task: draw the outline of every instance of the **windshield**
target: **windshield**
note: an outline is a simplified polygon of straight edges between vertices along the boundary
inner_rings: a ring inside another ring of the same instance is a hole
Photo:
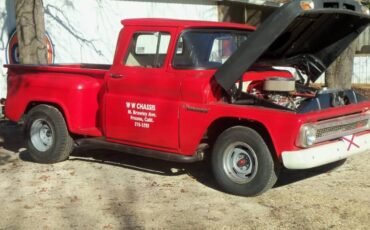
[[[225,30],[206,30],[190,30],[183,33],[177,42],[176,52],[174,56],[173,65],[175,68],[194,69],[208,69],[217,68],[221,66],[242,43],[247,40],[247,38],[251,31]]]

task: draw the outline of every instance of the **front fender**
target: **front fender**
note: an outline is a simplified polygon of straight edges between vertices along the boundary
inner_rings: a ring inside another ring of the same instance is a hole
[[[221,103],[214,103],[208,105],[185,105],[180,108],[181,112],[180,131],[180,145],[181,151],[185,154],[193,154],[204,135],[208,133],[210,127],[212,127],[214,123],[222,119],[234,119],[239,124],[250,124],[252,123],[260,125],[266,130],[272,143],[278,158],[280,159],[281,152],[284,150],[293,150],[297,148],[294,145],[297,134],[302,122],[296,114],[289,112],[253,106],[237,105],[233,105]],[[198,108],[198,110],[192,109],[193,108]]]

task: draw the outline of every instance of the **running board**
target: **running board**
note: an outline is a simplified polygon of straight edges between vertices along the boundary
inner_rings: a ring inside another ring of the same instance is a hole
[[[106,141],[104,138],[83,138],[75,141],[76,145],[79,147],[99,148],[106,149],[123,152],[131,154],[136,155],[153,158],[174,162],[185,163],[191,163],[203,160],[204,158],[204,151],[207,147],[198,148],[195,154],[191,156],[187,156],[174,153],[164,152],[156,150],[149,149],[120,144]]]

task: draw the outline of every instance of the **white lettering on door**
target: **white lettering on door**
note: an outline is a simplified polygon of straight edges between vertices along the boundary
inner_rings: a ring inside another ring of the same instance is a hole
[[[150,128],[150,125],[155,122],[155,118],[157,117],[156,112],[156,105],[152,104],[141,103],[131,102],[128,101],[124,104],[126,104],[127,114],[129,115],[129,119],[134,122],[133,123],[134,127],[145,128]]]

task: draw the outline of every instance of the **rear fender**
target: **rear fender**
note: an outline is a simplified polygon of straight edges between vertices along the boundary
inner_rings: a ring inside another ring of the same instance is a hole
[[[95,136],[101,136],[100,128],[100,113],[99,106],[102,80],[87,76],[79,75],[56,74],[52,75],[37,73],[31,73],[22,75],[14,75],[10,77],[9,82],[11,87],[8,93],[5,109],[6,116],[10,119],[17,122],[29,109],[38,104],[48,104],[56,106],[63,114],[70,132],[77,134]]]

